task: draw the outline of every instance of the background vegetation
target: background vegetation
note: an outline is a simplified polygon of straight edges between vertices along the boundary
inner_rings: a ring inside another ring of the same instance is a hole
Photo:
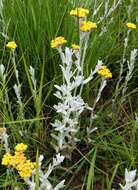
[[[61,61],[57,52],[50,47],[50,41],[56,36],[64,36],[68,41],[69,47],[72,42],[78,42],[78,29],[73,17],[69,15],[70,10],[75,7],[84,7],[89,9],[92,14],[95,2],[94,0],[53,0],[4,0],[4,22],[0,25],[1,31],[0,42],[0,62],[5,65],[8,74],[5,86],[0,85],[0,126],[6,127],[9,135],[9,140],[11,149],[18,143],[23,142],[29,145],[28,156],[35,161],[36,155],[36,149],[46,157],[45,165],[51,160],[55,152],[52,145],[51,128],[50,123],[56,118],[56,113],[52,107],[58,101],[53,95],[55,90],[54,85],[60,83],[62,79],[59,64]],[[113,74],[113,78],[108,81],[108,85],[104,90],[102,96],[95,110],[98,116],[93,123],[93,127],[98,127],[98,130],[89,135],[86,132],[86,128],[89,124],[91,114],[87,111],[82,114],[80,123],[81,129],[78,135],[81,140],[78,143],[75,150],[68,150],[73,153],[56,172],[51,180],[55,181],[64,178],[66,179],[66,190],[76,190],[107,189],[118,188],[118,184],[123,181],[125,168],[132,169],[138,168],[138,118],[136,121],[136,115],[138,111],[138,88],[137,84],[138,78],[138,62],[136,61],[134,72],[131,80],[128,85],[127,93],[125,95],[125,100],[122,104],[120,93],[115,102],[113,100],[115,96],[115,88],[118,80],[120,68],[120,62],[122,58],[124,40],[127,33],[126,23],[131,22],[138,23],[138,0],[123,0],[121,4],[111,16],[99,24],[97,30],[92,33],[89,42],[89,46],[86,57],[85,64],[85,75],[87,76],[92,68],[96,65],[98,59],[102,59],[108,66]],[[21,117],[13,87],[15,83],[15,78],[10,51],[4,47],[7,41],[15,40],[18,46],[16,50],[16,58],[17,68],[19,72],[19,79],[22,85],[21,92],[24,109],[24,118]],[[7,189],[24,189],[22,181],[17,174],[7,175],[5,167],[0,167],[0,189]],[[86,86],[83,92],[83,97],[87,103],[91,106],[98,91],[101,78],[97,76],[90,84]],[[138,48],[138,28],[131,33],[127,50],[127,59],[130,55],[130,51],[135,48]],[[28,71],[31,64],[35,69],[35,74],[37,82],[37,97],[33,98],[32,86]],[[96,0],[97,8],[101,3],[101,9],[93,21],[97,22],[104,12],[104,0]],[[10,98],[9,105],[4,98],[4,90],[7,89]],[[125,63],[123,76],[126,76],[127,63]],[[107,31],[101,35],[102,27],[106,27]],[[121,91],[124,84],[124,78],[119,89]],[[7,34],[8,38],[3,37],[3,31]],[[113,0],[109,0],[109,6],[112,4]],[[2,159],[3,149],[1,146],[1,157]],[[131,9],[127,8],[131,5]],[[91,13],[89,18],[91,19]]]

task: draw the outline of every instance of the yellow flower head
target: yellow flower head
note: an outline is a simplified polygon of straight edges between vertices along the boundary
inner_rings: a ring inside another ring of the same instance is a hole
[[[74,16],[78,17],[83,18],[87,16],[88,13],[89,15],[89,10],[87,9],[81,8],[77,8],[75,9],[70,11],[70,15],[73,16]]]
[[[2,165],[8,166],[6,165],[11,165],[11,161],[13,158],[13,156],[9,153],[8,152],[3,156],[2,161]]]
[[[20,163],[22,163],[26,162],[27,159],[23,152],[19,151],[15,151],[15,155],[12,157],[14,158],[12,164],[13,168],[14,167]]]
[[[57,37],[51,41],[51,47],[53,48],[57,48],[62,45],[66,43],[67,43],[67,39],[66,41],[65,38],[61,36],[59,37]]]
[[[129,29],[136,29],[136,25],[133,23],[128,23],[126,24]]]
[[[80,46],[75,44],[72,44],[71,48],[72,46],[72,49],[76,50],[80,50]]]
[[[32,172],[35,167],[35,163],[30,161],[31,160],[28,160],[24,163],[20,163],[17,168],[18,171],[20,176],[23,178],[30,178],[32,174]]]
[[[81,21],[80,25],[81,23],[80,30],[83,32],[87,32],[93,29],[97,28],[97,24],[93,22],[89,21]]]
[[[106,78],[112,78],[112,74],[108,68],[106,67],[108,66],[101,66],[101,67],[98,71],[97,73],[103,77]]]
[[[20,152],[24,152],[27,148],[28,146],[26,144],[22,143],[18,144],[17,144],[15,148],[16,151]]]
[[[15,148],[15,153],[16,154],[12,155],[9,153],[7,153],[3,156],[2,161],[2,165],[11,166],[16,169],[18,170],[19,174],[22,178],[30,178],[32,174],[33,169],[35,168],[36,164],[35,162],[30,162],[32,161],[28,160],[27,159],[23,152],[24,151],[27,149],[27,145],[26,145],[22,143],[18,144],[17,144]]]
[[[14,41],[10,41],[12,42],[8,42],[6,45],[6,47],[12,49],[16,49],[17,45]]]
[[[26,161],[26,157],[24,155],[24,158],[21,156],[14,155],[11,160],[9,165],[10,165],[15,168],[19,165],[17,164],[19,164]]]

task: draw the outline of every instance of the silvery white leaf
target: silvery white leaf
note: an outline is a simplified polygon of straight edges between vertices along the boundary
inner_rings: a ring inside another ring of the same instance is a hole
[[[65,185],[64,186],[65,180],[63,180],[58,184],[57,184],[55,188],[54,189],[54,190],[58,190],[64,187]]]
[[[53,159],[53,164],[55,160],[56,165],[58,165],[63,162],[65,157],[62,155],[61,156],[59,152],[56,156],[56,159]]]
[[[74,51],[74,53],[78,61],[81,62],[79,61],[80,59],[80,52],[78,51]],[[79,64],[79,63],[78,62],[78,64]]]
[[[54,139],[58,141],[59,139],[57,135],[53,134],[50,135],[54,138]]]
[[[64,135],[60,135],[60,138],[58,140],[59,148],[62,149],[64,140],[65,133]]]
[[[45,156],[41,155],[39,157],[39,167],[41,167],[43,159],[45,158],[43,157]]]
[[[61,65],[62,72],[65,79],[68,85],[69,83],[70,85],[70,80],[72,76],[72,73],[67,66],[67,68],[65,68]]]
[[[30,72],[31,76],[34,76],[35,72],[34,73],[34,69],[31,65],[29,70],[29,74]]]
[[[51,173],[53,169],[53,165],[50,163],[48,167],[48,169],[46,173],[44,174],[44,178],[47,179]]]
[[[103,2],[97,7],[99,8],[94,9],[93,13],[93,17],[97,14],[103,4]]]
[[[78,71],[81,72],[82,69],[80,65],[80,60],[76,60],[75,63],[76,66]]]
[[[62,88],[60,86],[56,85],[54,85],[54,87],[61,91],[63,90],[61,90]]]
[[[49,180],[46,179],[45,182],[45,186],[46,190],[53,190],[51,183],[50,184]]]
[[[16,69],[15,73],[17,80],[19,77],[19,73],[17,69]]]
[[[5,68],[3,64],[0,64],[0,75],[2,75],[3,77],[5,70]]]
[[[58,105],[54,105],[54,107],[58,113],[63,113],[65,116],[67,113],[67,109],[68,111],[69,107],[68,105],[61,104],[63,103],[58,103]]]
[[[17,85],[16,83],[13,88],[14,88],[15,93],[19,103],[20,101],[21,103],[21,98],[20,94],[21,88],[21,84]]]
[[[57,92],[53,94],[55,96],[60,99],[62,99],[62,96],[60,92],[59,91],[55,91]]]
[[[65,54],[66,64],[68,65],[72,63],[72,56],[73,54],[72,49],[71,49],[67,47],[65,49]]]
[[[133,182],[136,176],[136,170],[128,171],[126,168],[125,171],[125,179],[126,183],[130,183]]]
[[[138,49],[137,51],[137,49],[134,49],[131,51],[130,62],[134,62],[136,58],[137,54]]]
[[[57,129],[59,127],[64,125],[65,124],[58,120],[55,120],[55,123],[51,123],[52,126]]]
[[[63,54],[62,49],[60,45],[57,49],[59,53],[63,64],[67,63],[66,62],[66,59],[64,53]]]
[[[65,127],[65,125],[60,125],[54,129],[56,130],[54,131],[64,131]]]

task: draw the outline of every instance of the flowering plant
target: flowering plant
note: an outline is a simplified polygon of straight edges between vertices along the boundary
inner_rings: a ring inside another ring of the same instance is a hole
[[[100,59],[94,69],[92,70],[87,78],[84,77],[84,69],[83,67],[85,59],[86,52],[88,45],[89,36],[91,31],[98,27],[95,23],[86,20],[86,17],[89,12],[90,11],[80,8],[77,9],[73,10],[70,13],[71,16],[78,16],[80,25],[79,31],[80,37],[79,35],[80,40],[79,45],[72,44],[72,48],[67,47],[63,48],[63,45],[68,41],[63,37],[57,37],[51,41],[51,47],[56,48],[60,55],[62,63],[60,66],[62,73],[63,77],[63,81],[62,85],[54,85],[57,90],[54,94],[59,100],[59,102],[57,105],[53,105],[57,113],[60,114],[60,118],[55,120],[55,121],[52,125],[55,131],[51,136],[58,142],[54,146],[57,152],[64,149],[73,147],[75,146],[75,142],[80,140],[76,138],[76,134],[79,129],[79,117],[84,110],[84,109],[88,109],[93,113],[93,108],[92,108],[85,103],[81,96],[84,85],[91,81],[96,73],[102,76],[103,78],[95,104],[97,103],[100,98],[102,91],[106,85],[106,78],[112,78],[112,74],[106,66],[102,66],[102,62]],[[92,113],[91,116],[94,117]]]

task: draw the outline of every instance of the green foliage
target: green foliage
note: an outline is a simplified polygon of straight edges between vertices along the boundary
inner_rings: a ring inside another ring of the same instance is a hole
[[[23,0],[13,0],[15,1],[4,0],[4,18],[6,26],[6,33],[9,39],[5,39],[1,34],[0,38],[1,42],[0,49],[0,53],[1,63],[5,65],[6,69],[6,83],[3,85],[0,81],[0,127],[6,127],[11,147],[19,142],[23,142],[29,145],[30,149],[29,156],[35,160],[36,154],[36,146],[39,150],[39,154],[43,153],[50,161],[54,151],[51,140],[50,131],[51,129],[50,122],[55,119],[55,113],[52,107],[57,101],[53,94],[55,90],[54,85],[59,84],[62,78],[59,65],[61,62],[59,56],[56,51],[51,49],[50,44],[51,40],[56,36],[64,36],[68,41],[69,47],[73,42],[78,43],[78,23],[74,18],[70,17],[69,12],[72,8],[80,6],[91,9],[89,19],[91,19],[91,15],[96,1],[97,8],[104,0],[93,1],[93,0]],[[88,76],[91,68],[94,68],[98,59],[101,59],[110,67],[113,74],[113,79],[108,81],[108,85],[105,89],[95,111],[96,111],[98,116],[93,123],[93,127],[98,127],[98,130],[89,135],[85,132],[90,120],[90,115],[89,111],[83,113],[81,118],[80,125],[81,129],[79,135],[81,139],[69,160],[65,162],[59,175],[60,177],[64,175],[66,182],[65,190],[85,189],[90,190],[95,189],[99,190],[106,189],[118,188],[117,184],[123,180],[124,173],[124,169],[138,168],[138,153],[137,149],[138,143],[138,124],[135,118],[135,113],[138,113],[137,103],[138,87],[137,89],[138,70],[137,61],[135,67],[134,74],[128,86],[125,102],[121,103],[121,95],[117,98],[116,102],[112,102],[115,95],[115,87],[118,80],[120,65],[122,58],[124,40],[127,32],[126,23],[130,21],[135,23],[138,12],[138,0],[124,0],[118,8],[109,18],[105,19],[91,35],[85,61],[85,75]],[[19,72],[19,78],[22,85],[21,90],[24,112],[24,117],[22,120],[19,114],[19,109],[13,88],[16,80],[15,79],[10,51],[5,48],[5,42],[15,40],[18,46],[16,53],[16,61]],[[10,187],[14,189],[23,189],[22,181],[14,171],[12,177],[7,175],[4,167],[0,167],[0,188],[6,189]],[[99,77],[96,77],[93,82],[84,88],[83,95],[84,99],[92,106],[99,87],[100,81]],[[138,29],[130,35],[129,43],[126,56],[129,57],[130,51],[134,48],[138,48],[138,37],[137,33]],[[29,73],[29,66],[34,66],[37,83],[37,96],[34,98],[33,85]],[[94,20],[97,23],[104,11],[104,6],[103,5]],[[102,27],[106,27],[107,32],[100,36]],[[4,151],[1,145],[0,149],[1,158]],[[128,6],[132,3],[131,11],[128,13]],[[6,100],[5,89],[10,96]],[[120,92],[123,87],[123,81],[121,82]],[[53,182],[57,178],[53,175]],[[38,162],[38,151],[37,153],[37,164]],[[127,67],[127,63],[125,63],[125,68]],[[123,74],[125,76],[126,68]],[[112,4],[113,0],[108,3]]]

